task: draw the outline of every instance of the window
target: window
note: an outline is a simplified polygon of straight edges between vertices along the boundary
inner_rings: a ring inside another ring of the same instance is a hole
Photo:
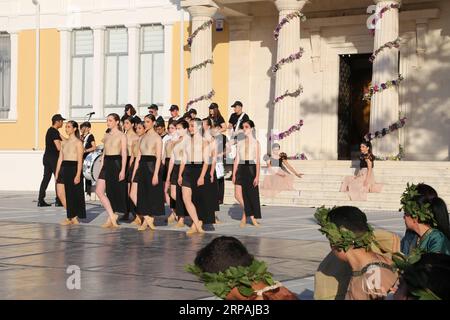
[[[140,65],[139,101],[141,114],[145,114],[149,105],[154,103],[161,107],[164,102],[164,30],[162,25],[151,25],[141,27]]]
[[[0,33],[0,119],[7,119],[10,108],[10,102],[11,80],[11,43],[9,35]]]
[[[72,68],[71,91],[71,104],[70,117],[83,117],[92,110],[93,71],[93,32],[89,29],[85,29],[81,30],[77,30],[73,32],[72,53]]]
[[[107,28],[106,41],[105,74],[105,114],[113,112],[119,113],[119,114],[123,112],[123,107],[128,101],[128,38],[127,29],[122,27]]]

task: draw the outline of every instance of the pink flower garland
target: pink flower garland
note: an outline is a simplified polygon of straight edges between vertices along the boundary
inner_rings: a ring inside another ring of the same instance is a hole
[[[275,98],[273,102],[275,104],[279,102],[284,99],[284,98],[288,96],[292,97],[296,97],[300,95],[303,91],[303,87],[300,85],[296,91],[292,92],[291,93],[287,91],[282,95]]]
[[[275,140],[281,140],[285,138],[295,132],[300,130],[303,125],[303,120],[300,120],[298,123],[292,126],[287,130],[278,134],[274,134],[269,137],[269,139],[270,141]]]
[[[389,49],[395,48],[399,48],[401,39],[399,38],[396,39],[396,40],[389,42],[385,44],[375,51],[371,57],[370,56],[369,61],[373,63],[374,62],[377,55],[383,50],[387,48],[391,48]]]
[[[213,21],[212,19],[210,20],[205,22],[192,33],[191,36],[188,37],[187,42],[189,47],[191,47],[193,40],[199,32],[200,31],[205,29],[212,25]]]
[[[374,17],[371,23],[373,27],[375,27],[378,20],[382,19],[384,13],[392,9],[400,9],[401,5],[399,4],[391,4],[387,6],[386,6],[381,9],[379,14]],[[373,35],[375,34],[375,30],[373,29],[374,30],[370,30]]]
[[[403,117],[404,118],[399,119],[396,123],[392,124],[387,128],[383,128],[382,130],[377,131],[374,133],[369,133],[364,136],[365,141],[371,141],[374,139],[378,139],[383,137],[388,134],[393,132],[405,126],[407,118]]]
[[[209,100],[215,95],[215,91],[213,90],[212,90],[207,94],[202,96],[195,99],[189,101],[186,106],[186,110],[188,110],[191,105],[197,102],[204,100]]]
[[[398,86],[400,82],[404,80],[404,79],[400,74],[398,78],[398,79],[386,82],[387,83],[378,84],[380,85],[371,86],[369,90],[369,93],[365,94],[363,100],[367,100],[365,101],[371,100],[372,96],[376,93],[381,92],[394,86]]]
[[[290,160],[308,160],[308,159],[304,153],[297,153],[296,155],[288,157],[287,159]]]
[[[304,50],[303,48],[299,48],[301,49],[297,52],[290,55],[289,57],[281,59],[280,61],[275,64],[272,68],[272,72],[275,73],[280,69],[283,64],[289,63],[301,58],[304,52]]]
[[[278,40],[279,34],[283,26],[291,20],[295,18],[299,18],[302,20],[300,21],[305,21],[306,19],[305,15],[299,11],[295,11],[295,12],[289,14],[280,21],[275,29],[273,33],[275,41],[276,40]]]
[[[188,77],[189,79],[192,72],[193,71],[199,69],[206,66],[208,64],[214,64],[213,60],[212,59],[208,59],[196,65],[186,69],[188,74]]]

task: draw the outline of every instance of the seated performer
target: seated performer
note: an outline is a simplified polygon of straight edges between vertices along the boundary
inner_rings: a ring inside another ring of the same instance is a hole
[[[417,257],[411,257],[396,260],[394,256],[395,265],[400,269],[399,285],[394,295],[394,300],[439,300],[450,301],[450,256],[444,254],[432,253],[423,253],[425,254],[416,253]]]
[[[198,252],[193,265],[185,266],[187,271],[199,277],[209,291],[218,297],[227,300],[298,300],[297,296],[272,278],[272,274],[268,272],[266,264],[264,262],[256,260],[253,256],[249,254],[246,248],[237,238],[222,236],[213,240],[205,247]]]
[[[396,282],[398,277],[392,265],[392,260],[385,256],[377,253],[371,250],[371,246],[375,239],[373,230],[367,222],[366,215],[356,207],[345,206],[334,208],[330,210],[323,207],[319,208],[315,213],[315,217],[321,227],[319,231],[325,234],[330,243],[333,252],[339,260],[347,263],[353,272],[347,289],[346,300],[373,300],[384,299],[390,293]],[[374,285],[372,277],[375,275],[378,279]]]
[[[360,144],[360,149],[361,153],[360,158],[360,168],[355,176],[346,176],[341,186],[340,192],[347,192],[351,201],[366,201],[368,192],[378,193],[381,192],[383,186],[381,184],[377,184],[375,181],[373,170],[375,158],[372,152],[372,146],[370,142],[365,141]]]
[[[401,198],[402,210],[404,214],[404,219],[406,227],[417,234],[418,238],[416,246],[425,252],[429,252],[442,253],[450,255],[450,230],[448,210],[444,201],[438,197],[431,200],[427,200],[426,196],[418,193],[416,184],[408,184],[406,189]]]
[[[78,123],[74,121],[68,121],[65,128],[66,134],[70,137],[66,140],[62,141],[60,154],[58,160],[56,171],[57,183],[57,194],[67,212],[67,218],[60,224],[62,225],[79,224],[78,218],[82,219],[86,218],[85,198],[83,192],[83,185],[81,177],[83,161],[83,155],[84,151],[83,144],[80,138],[80,133]]]
[[[297,172],[290,164],[288,161],[286,153],[280,153],[280,145],[276,143],[272,145],[272,151],[271,155],[265,155],[264,158],[267,164],[268,169],[268,173],[265,177],[261,188],[262,194],[265,197],[273,198],[278,194],[283,191],[291,191],[295,190],[294,185],[294,177],[291,172],[300,179],[302,176],[302,174]]]

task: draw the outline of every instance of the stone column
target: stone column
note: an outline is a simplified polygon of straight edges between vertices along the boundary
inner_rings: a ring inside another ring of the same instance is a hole
[[[71,38],[72,30],[67,28],[59,29],[60,39],[60,90],[59,109],[59,113],[68,118],[73,117],[70,113],[70,107],[71,103],[70,99],[71,95],[71,81],[70,77],[71,73]]]
[[[93,75],[93,111],[96,112],[94,116],[95,119],[103,119],[104,101],[104,67],[105,63],[104,59],[105,43],[105,26],[93,26],[94,34],[94,45],[93,68],[94,66]]]
[[[214,26],[214,22],[213,24],[198,32],[192,42],[191,48],[190,67],[192,67],[212,58],[212,29]],[[192,100],[208,94],[213,89],[212,82],[212,64],[208,64],[205,66],[192,72],[188,81],[189,100]],[[192,22],[191,29],[191,34],[204,23],[212,19],[218,8],[210,6],[190,6],[187,9],[190,14]],[[208,114],[208,107],[211,101],[207,100],[203,100],[193,104],[188,108],[196,108],[199,117],[206,117]]]
[[[288,96],[274,105],[274,133],[285,131],[298,122],[301,116],[300,103],[300,96],[294,97]],[[280,31],[277,43],[277,62],[300,50],[300,18],[294,18],[284,25]],[[276,74],[275,97],[281,96],[287,91],[290,93],[294,92],[300,87],[300,58],[290,63],[286,63],[278,70]],[[279,22],[289,14],[302,9],[307,1],[287,0],[275,0],[276,7],[279,11]],[[300,132],[296,132],[278,142],[281,146],[281,150],[291,156],[301,151],[300,144]]]
[[[126,25],[128,32],[128,89],[128,103],[132,104],[137,110],[139,102],[138,100],[139,76],[139,47],[140,49],[139,41],[140,37],[139,36],[140,25],[136,24]]]
[[[398,120],[399,106],[399,99],[398,88],[393,87],[374,94],[371,99],[370,122],[370,133],[387,127]],[[372,86],[381,84],[391,80],[396,80],[399,75],[398,67],[399,61],[398,56],[399,50],[395,48],[386,48],[378,54],[373,64],[373,69]],[[383,13],[382,17],[378,20],[375,28],[374,51],[381,47],[388,42],[396,40],[399,36],[399,9],[392,8]],[[397,155],[399,151],[399,136],[398,132],[393,132],[380,139],[373,139],[373,153],[378,156],[384,156]],[[382,0],[375,0],[378,13],[384,7],[399,4],[400,0],[392,0],[388,1]]]

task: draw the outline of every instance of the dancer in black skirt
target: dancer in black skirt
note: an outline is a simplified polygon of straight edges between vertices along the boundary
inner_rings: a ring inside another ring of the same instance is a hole
[[[242,228],[246,226],[247,221],[246,217],[250,216],[253,226],[260,226],[256,220],[261,218],[261,214],[259,193],[260,157],[260,145],[255,135],[255,127],[253,121],[249,120],[243,122],[243,129],[245,136],[245,138],[237,143],[237,152],[233,167],[233,176],[232,180],[235,185],[235,198],[244,209],[240,227]]]
[[[65,131],[69,138],[66,140],[62,141],[61,150],[59,154],[56,171],[57,183],[57,194],[67,212],[67,218],[60,225],[79,224],[78,218],[82,219],[86,218],[85,197],[84,199],[83,185],[81,176],[82,172],[83,158],[84,151],[83,144],[80,138],[80,133],[78,123],[74,121],[67,121]]]
[[[120,124],[120,119],[117,114],[113,113],[107,116],[107,122],[108,132],[104,137],[104,145],[102,167],[96,185],[96,193],[100,200],[108,215],[108,220],[101,226],[105,228],[112,227],[117,228],[118,213],[125,214],[128,210],[128,199],[126,175],[127,149],[127,139],[125,134],[121,131]]]
[[[209,153],[209,143],[201,136],[202,120],[197,118],[190,121],[189,126],[189,130],[191,138],[187,139],[183,153],[183,160],[180,167],[179,182],[182,186],[183,201],[190,216],[193,222],[191,228],[186,234],[200,233],[204,233],[202,226],[204,224],[212,224],[215,222],[214,209],[211,205],[211,201],[208,198],[209,194],[206,188],[210,185],[210,172],[208,171]]]
[[[145,231],[149,226],[152,231],[156,229],[154,225],[154,216],[160,216],[165,214],[164,205],[164,194],[161,167],[162,145],[162,139],[153,128],[156,120],[154,116],[150,114],[144,117],[146,132],[141,138],[137,160],[137,165],[134,170],[133,182],[137,182],[137,211],[138,215],[144,216],[144,220],[142,224],[138,229],[140,231]]]
[[[136,132],[135,121],[133,117],[123,118],[124,133],[125,132],[127,139],[127,155],[126,178],[128,185],[128,194],[130,193],[131,185],[132,181],[131,181],[134,165],[134,161],[138,154],[133,155],[133,147],[139,138]],[[127,213],[122,216],[118,221],[128,221],[130,217],[130,213],[135,211],[134,205],[129,197],[128,200],[128,209]]]
[[[134,170],[137,165],[137,159],[139,152],[140,141],[143,135],[146,133],[145,124],[142,120],[141,122],[137,123],[135,127],[136,127],[136,132],[138,136],[138,140],[135,140],[132,146],[132,155],[130,160],[132,164],[129,170],[130,175],[129,176],[129,181],[131,181],[131,186],[129,196],[134,206],[135,215],[134,220],[132,223],[138,226],[141,226],[142,220],[140,216],[136,213],[137,197],[137,182],[134,182]]]
[[[208,152],[208,170],[210,177],[209,181],[205,181],[205,188],[208,193],[207,199],[209,203],[208,205],[216,212],[220,210],[219,203],[219,190],[217,178],[216,174],[217,154],[217,149],[216,140],[211,131],[212,129],[212,122],[211,118],[203,118],[203,136],[208,145],[207,154]],[[218,220],[215,214],[215,224]]]
[[[170,177],[168,173],[172,151],[177,141],[174,139],[177,139],[176,130],[176,122],[171,122],[168,126],[168,130],[167,137],[169,137],[165,143],[163,141],[163,155],[162,159],[164,160],[163,172],[162,177],[164,184],[164,197],[165,201],[170,208],[171,212],[168,218],[168,225],[176,221],[175,207],[176,205],[174,199],[171,199],[169,190],[170,188]]]
[[[170,196],[172,201],[175,201],[175,208],[174,210],[179,223],[176,224],[176,228],[181,228],[185,226],[184,219],[187,213],[184,203],[182,195],[182,187],[178,183],[179,172],[185,146],[184,145],[189,138],[188,135],[188,130],[189,124],[183,119],[181,119],[176,122],[176,140],[174,140],[174,145],[172,149],[169,165],[167,179],[166,179],[170,184]]]

